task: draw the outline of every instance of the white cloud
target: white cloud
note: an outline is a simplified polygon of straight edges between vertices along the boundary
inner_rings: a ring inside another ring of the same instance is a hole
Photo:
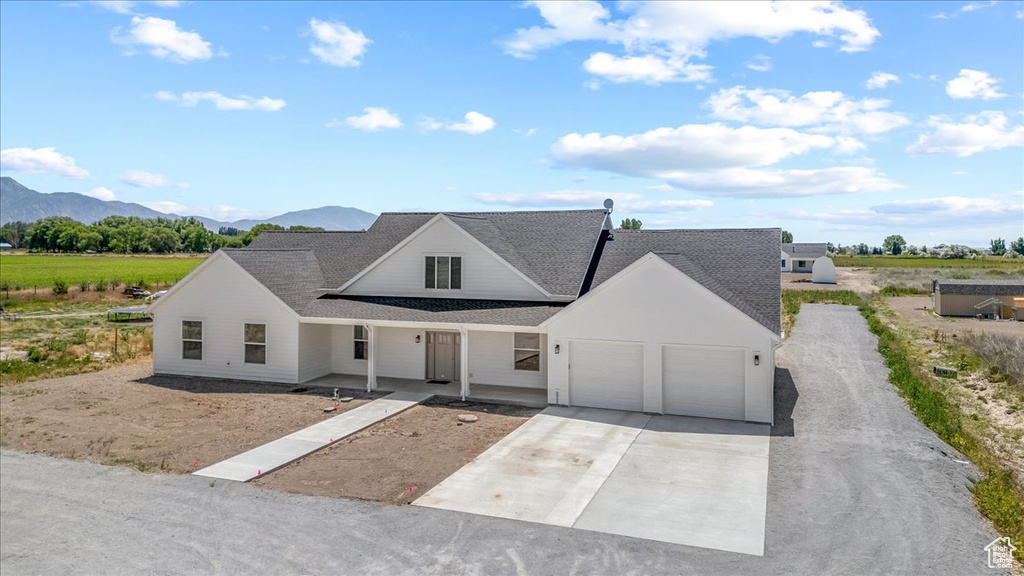
[[[764,55],[758,54],[749,61],[744,64],[749,69],[759,72],[767,72],[771,70],[772,66],[772,61],[770,57]]]
[[[148,2],[143,2],[127,0],[95,0],[91,3],[100,7],[113,12],[126,15],[133,14],[136,8],[140,4],[150,4],[162,8],[178,8],[188,3],[181,0],[155,0]],[[76,7],[78,3],[74,3]]]
[[[528,138],[534,136],[537,132],[537,128],[533,127],[530,127],[523,135],[523,137]]]
[[[959,157],[967,157],[984,151],[997,150],[1009,147],[1024,146],[1024,124],[1012,126],[1005,113],[998,111],[984,111],[977,115],[966,116],[960,124],[946,116],[934,116],[929,119],[929,124],[934,128],[933,132],[920,135],[917,141],[906,148],[906,152],[912,154],[953,154]]]
[[[637,81],[652,84],[673,81],[707,81],[710,77],[711,66],[690,64],[690,59],[706,57],[705,48],[713,42],[742,37],[754,37],[775,42],[797,33],[806,33],[840,40],[842,52],[854,52],[868,49],[880,34],[862,10],[850,10],[838,2],[768,2],[746,3],[739,8],[733,3],[711,2],[639,2],[618,4],[622,18],[614,18],[606,7],[594,0],[572,2],[527,2],[537,9],[545,25],[517,29],[510,38],[500,42],[507,53],[519,58],[529,58],[543,50],[574,41],[599,41],[621,46],[623,55],[594,52],[583,66],[590,72],[615,82]]]
[[[161,175],[139,170],[128,170],[121,179],[121,182],[135,187],[146,188],[165,188],[170,187],[187,188],[189,184],[181,182],[176,183]]]
[[[420,121],[419,126],[421,129],[429,131],[443,129],[451,131],[458,131],[474,135],[482,134],[493,129],[496,125],[495,121],[491,118],[478,112],[470,111],[465,114],[464,118],[464,122],[452,123],[446,123],[430,117],[428,117]]]
[[[163,201],[155,201],[139,202],[142,206],[167,214],[176,214],[180,216],[201,216],[225,222],[230,222],[241,219],[260,219],[274,215],[270,212],[251,210],[224,205],[206,206],[199,206],[187,205],[172,201]]]
[[[121,33],[121,27],[116,28],[111,34],[111,39],[116,43],[131,47],[140,46],[146,49],[155,57],[181,63],[186,63],[197,60],[206,60],[212,57],[211,44],[203,40],[198,32],[180,30],[173,20],[150,17],[134,16],[131,20],[131,26],[126,35]]]
[[[82,193],[83,195],[95,198],[104,201],[113,201],[117,199],[114,192],[104,187],[98,187]]]
[[[250,110],[269,112],[277,112],[286,106],[286,101],[267,97],[257,98],[243,95],[232,98],[225,96],[216,91],[196,92],[184,92],[180,96],[168,91],[161,91],[156,94],[157,100],[172,102],[177,102],[184,107],[194,107],[202,101],[210,101],[217,110],[229,111]]]
[[[91,177],[87,170],[76,165],[74,158],[59,153],[52,147],[34,149],[26,148],[13,148],[0,151],[0,170],[24,173],[46,173],[80,179]]]
[[[886,202],[863,209],[852,209],[838,208],[822,210],[791,210],[774,216],[783,218],[814,221],[827,224],[838,229],[891,229],[895,226],[913,229],[935,229],[950,228],[962,230],[964,226],[987,226],[1019,223],[1021,214],[1024,210],[1024,191],[1016,191],[1008,194],[976,198],[953,196],[909,199]]]
[[[645,133],[627,136],[573,133],[562,137],[552,148],[552,154],[563,166],[588,168],[629,176],[660,179],[673,187],[713,195],[744,197],[774,197],[850,193],[891,190],[900,187],[872,167],[849,166],[810,170],[768,170],[760,169],[809,152],[830,150],[836,153],[848,153],[864,147],[856,139],[800,132],[787,128],[729,127],[718,123],[655,129]]]
[[[968,69],[961,69],[959,75],[947,83],[946,92],[952,99],[973,99],[977,98],[988,100],[1001,98],[1007,96],[999,92],[997,80],[991,77],[987,72]]]
[[[960,12],[971,12],[979,10],[985,8],[993,7],[997,4],[996,0],[991,0],[987,2],[971,2],[967,4],[960,8]]]
[[[705,82],[711,80],[711,66],[691,64],[682,58],[664,58],[653,55],[619,57],[603,52],[592,54],[583,64],[585,71],[615,83],[642,82],[652,85],[668,82],[682,81],[691,82]]]
[[[340,67],[357,67],[362,63],[361,58],[366,52],[372,40],[368,38],[360,31],[354,31],[341,22],[329,22],[314,18],[309,21],[310,31],[317,41],[310,44],[309,51],[324,63]]]
[[[357,129],[367,131],[376,131],[386,128],[392,129],[404,126],[397,115],[393,114],[383,107],[368,107],[363,109],[364,115],[352,116],[345,119],[344,123],[337,120],[333,120],[326,125],[329,128],[340,127],[344,125]]]
[[[965,176],[970,174],[966,171],[959,170],[957,171],[952,172],[953,175],[958,176]]]
[[[900,79],[897,75],[880,71],[876,71],[872,75],[866,82],[865,86],[869,89],[881,89],[886,87],[891,83],[899,83]]]
[[[885,111],[891,102],[883,99],[866,99],[856,100],[838,91],[809,92],[801,96],[794,96],[786,90],[748,89],[742,86],[723,89],[710,96],[706,104],[714,118],[754,124],[788,127],[811,127],[816,131],[876,135],[909,124],[908,118],[901,114]]]

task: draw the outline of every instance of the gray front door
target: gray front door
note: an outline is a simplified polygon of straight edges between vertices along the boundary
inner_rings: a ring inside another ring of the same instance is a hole
[[[459,379],[460,357],[460,334],[449,332],[427,332],[426,361],[426,379],[433,380],[451,381]]]

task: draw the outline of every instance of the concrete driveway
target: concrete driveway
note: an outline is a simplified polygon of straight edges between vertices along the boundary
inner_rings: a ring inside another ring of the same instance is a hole
[[[492,516],[756,555],[763,554],[768,468],[769,426],[748,423],[582,408],[551,407],[542,412],[413,503],[422,506]]]

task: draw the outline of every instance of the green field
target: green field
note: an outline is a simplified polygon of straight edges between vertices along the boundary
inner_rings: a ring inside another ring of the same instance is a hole
[[[904,256],[866,255],[864,256],[836,256],[832,259],[837,267],[878,268],[996,268],[1014,270],[1024,270],[1024,259],[1008,259],[1001,257],[990,257],[975,259],[950,259]]]
[[[0,258],[0,286],[12,290],[50,287],[57,280],[62,280],[73,286],[83,282],[94,284],[100,282],[109,283],[115,279],[127,285],[142,283],[153,285],[166,285],[175,282],[187,274],[203,261],[204,257],[166,257],[144,256],[96,255],[12,254],[2,254]]]

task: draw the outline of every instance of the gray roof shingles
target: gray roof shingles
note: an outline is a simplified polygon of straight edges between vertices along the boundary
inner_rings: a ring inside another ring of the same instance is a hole
[[[937,281],[940,293],[945,294],[1009,296],[1024,296],[1024,280],[968,279],[941,279]]]
[[[827,251],[827,244],[823,243],[781,243],[781,251],[786,253],[794,257],[815,258],[826,255]]]
[[[565,303],[484,300],[333,296],[323,296],[325,289],[338,288],[437,215],[433,213],[385,213],[365,232],[263,232],[248,248],[223,251],[301,316],[424,322],[536,326],[562,309]],[[616,230],[606,245],[592,285],[597,286],[651,251],[778,335],[780,328],[780,272],[777,263],[781,231],[777,229],[738,229],[734,230]],[[460,227],[553,295],[577,295],[605,218],[604,210],[581,211],[445,213]]]
[[[778,265],[781,231],[777,229],[696,229],[692,230],[615,230],[605,246],[595,277],[594,287],[607,280],[649,252],[654,253],[776,334],[781,333],[781,273]]]

